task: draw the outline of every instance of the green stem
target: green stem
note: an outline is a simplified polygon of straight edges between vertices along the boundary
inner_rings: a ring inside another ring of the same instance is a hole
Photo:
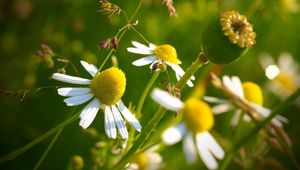
[[[38,169],[45,158],[52,147],[56,141],[63,130],[63,128],[59,129],[59,130],[54,137],[44,152],[42,156],[37,163],[34,168],[34,170],[38,170]]]
[[[163,107],[159,107],[158,111],[156,112],[152,118],[148,123],[139,136],[134,144],[118,163],[113,166],[112,169],[121,169],[129,162],[135,157],[136,153],[141,146],[142,146],[144,142],[146,142],[151,135],[152,131],[154,130],[156,126],[164,116],[164,115],[167,110]],[[175,86],[179,89],[182,89],[190,78],[204,63],[197,56],[197,58],[187,70],[183,76]]]
[[[279,105],[272,111],[270,115],[263,120],[253,129],[233,146],[230,148],[223,161],[219,169],[221,170],[225,170],[229,164],[232,157],[235,152],[237,151],[248,142],[263,128],[277,115],[278,115],[284,111],[289,105],[291,103],[300,95],[300,88],[298,88],[297,91],[296,91],[283,102]]]
[[[65,127],[79,118],[79,116],[80,112],[79,112],[63,122],[49,131],[44,134],[28,144],[0,158],[0,163],[2,163],[6,161],[11,160],[23,153],[30,149],[34,146],[38,144],[56,132]]]

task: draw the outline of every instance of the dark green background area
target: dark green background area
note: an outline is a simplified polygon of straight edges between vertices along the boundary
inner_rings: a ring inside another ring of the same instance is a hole
[[[16,91],[24,89],[31,89],[21,103],[17,97],[9,96],[0,96],[0,157],[32,141],[83,108],[82,106],[72,108],[65,105],[62,97],[58,96],[54,88],[47,88],[37,91],[38,87],[57,86],[63,86],[64,84],[50,79],[52,74],[64,65],[54,58],[55,66],[50,69],[33,54],[40,49],[40,43],[47,43],[57,55],[65,57],[75,65],[79,72],[77,74],[69,64],[66,68],[67,74],[90,78],[88,73],[80,66],[80,60],[85,60],[94,64],[99,67],[110,50],[100,50],[97,46],[102,40],[113,37],[126,22],[124,15],[108,17],[96,12],[100,7],[99,1],[76,0],[53,0],[49,1],[27,0],[1,0],[0,5],[0,90],[7,90]],[[179,58],[182,62],[181,66],[184,70],[194,61],[200,51],[201,37],[202,32],[209,23],[215,19],[220,12],[226,9],[234,9],[247,16],[249,21],[254,25],[254,30],[257,34],[256,46],[235,63],[225,66],[220,74],[238,75],[242,81],[253,81],[264,87],[268,80],[264,75],[264,70],[259,66],[258,57],[263,52],[269,52],[276,60],[280,53],[287,51],[292,54],[296,62],[300,62],[300,12],[296,13],[291,12],[281,3],[285,0],[257,0],[251,1],[223,0],[203,0],[173,1],[179,17],[170,17],[166,8],[159,0],[145,0],[143,5],[136,17],[138,24],[135,28],[141,32],[146,39],[155,44],[170,44],[175,47]],[[85,169],[89,169],[91,164],[91,157],[90,150],[97,140],[93,138],[82,130],[76,121],[64,129],[57,141],[42,164],[40,169],[66,169],[71,157],[77,153],[85,159]],[[130,63],[142,56],[126,52],[126,48],[131,46],[131,41],[137,41],[147,44],[134,31],[128,30],[119,44],[119,48],[114,54],[118,57],[119,67],[126,73],[127,83],[126,90],[123,100],[127,106],[130,102],[136,106],[145,85],[152,75],[148,67],[135,67]],[[49,138],[27,152],[10,161],[0,164],[0,169],[32,169],[41,156],[51,139]],[[300,143],[299,139],[300,127],[298,122],[300,110],[295,103],[284,113],[290,122],[285,128],[292,139],[294,152],[298,161],[300,160]],[[190,169],[197,169],[203,165],[187,165],[182,154],[182,142],[162,151],[166,169],[181,169],[186,166]],[[230,130],[226,130],[228,115],[216,116],[216,125],[214,130],[219,136],[230,137]],[[141,122],[143,127],[156,111],[157,106],[148,96],[143,112]],[[118,4],[130,17],[137,6],[139,0],[121,1],[111,1]],[[268,90],[264,88],[266,107],[274,108],[281,101]],[[268,155],[277,159],[284,165],[291,169],[295,168],[289,159],[281,156],[279,151],[271,150]],[[104,139],[103,111],[99,111],[98,115],[91,126],[99,130]],[[210,64],[196,73],[197,80],[203,78],[214,65]],[[206,94],[225,97],[209,83]],[[182,92],[183,100],[189,95],[192,89],[185,87]],[[168,116],[163,120],[174,119],[173,113],[167,112]],[[166,74],[162,74],[156,84],[159,86],[159,81],[166,79]],[[174,73],[170,70],[171,79],[175,82]],[[111,59],[104,67],[108,69],[111,65]],[[238,165],[231,165],[232,169],[237,169]]]

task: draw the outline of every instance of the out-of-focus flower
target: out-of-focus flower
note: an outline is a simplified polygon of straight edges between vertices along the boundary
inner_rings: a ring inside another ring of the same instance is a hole
[[[81,61],[81,63],[86,70],[93,76],[93,79],[86,79],[78,77],[71,76],[59,73],[54,73],[52,78],[59,81],[72,84],[83,85],[88,85],[88,87],[70,87],[60,88],[57,90],[59,95],[67,97],[64,101],[68,106],[76,106],[84,103],[92,99],[92,100],[82,111],[80,115],[80,121],[79,125],[84,129],[90,126],[96,115],[101,106],[104,108],[104,122],[106,135],[110,138],[116,139],[117,133],[117,128],[122,139],[128,138],[128,134],[126,126],[123,117],[138,131],[141,132],[141,126],[139,122],[123,103],[121,99],[125,91],[126,83],[126,78],[124,73],[120,69],[112,67],[99,73],[97,68],[94,65]]]
[[[136,156],[135,160],[126,167],[126,170],[155,170],[159,169],[163,161],[163,160],[159,153],[158,153],[155,151],[159,148],[158,147],[157,145],[150,148],[144,152],[141,153]]]
[[[268,88],[275,94],[282,99],[286,98],[288,96],[294,92],[300,85],[300,81],[299,66],[297,63],[289,53],[285,52],[279,55],[277,65],[271,56],[267,53],[263,53],[260,57],[260,62],[265,72],[266,77],[271,80],[268,83]]]
[[[300,7],[299,2],[298,0],[280,0],[280,8],[281,6],[283,10],[289,12],[295,13],[299,12]]]
[[[250,103],[250,105],[260,113],[262,117],[267,117],[271,112],[271,110],[262,106],[263,102],[263,94],[261,88],[256,84],[252,82],[247,82],[241,83],[241,80],[236,76],[231,76],[233,77],[225,76],[227,75],[223,76],[223,83],[226,88],[234,94],[241,99],[246,100]],[[235,113],[231,120],[231,125],[235,126],[236,125],[237,125],[239,119],[242,112],[241,108],[236,108],[234,104],[229,100],[221,99],[215,97],[205,96],[204,99],[205,101],[213,103],[214,103],[218,104],[212,107],[213,113],[218,114],[230,111],[235,110]],[[282,122],[287,122],[288,120],[287,119],[279,115],[272,119],[272,124],[278,127],[282,127],[283,126]],[[246,121],[250,121],[251,120],[249,116],[248,115],[244,115],[243,119]]]
[[[171,145],[183,140],[183,149],[186,159],[190,163],[197,161],[197,152],[205,165],[209,169],[217,169],[218,165],[216,159],[223,159],[224,155],[224,151],[209,132],[209,130],[214,126],[214,120],[212,112],[208,104],[204,102],[194,98],[190,98],[184,103],[179,99],[175,97],[164,91],[158,89],[154,89],[152,93],[152,98],[158,103],[162,106],[170,110],[178,112],[178,111],[182,111],[183,113],[184,122],[177,125],[177,126],[169,128],[163,133],[162,138],[167,145]]]
[[[149,47],[148,47],[135,41],[132,41],[132,45],[135,47],[130,47],[126,49],[130,52],[138,54],[149,55],[149,56],[136,60],[132,63],[133,65],[138,66],[143,66],[147,65],[151,63],[150,68],[151,70],[156,71],[160,69],[160,65],[162,65],[166,64],[172,68],[175,72],[177,80],[181,80],[180,79],[185,73],[181,67],[178,65],[182,62],[177,58],[177,53],[175,48],[172,46],[168,44],[161,45],[157,46],[151,43],[150,42]],[[194,80],[195,78],[193,75],[188,82],[187,81],[188,86],[193,87],[193,84],[191,80]]]

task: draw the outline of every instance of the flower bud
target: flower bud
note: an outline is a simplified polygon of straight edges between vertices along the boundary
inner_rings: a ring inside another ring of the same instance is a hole
[[[252,47],[255,43],[256,34],[253,30],[253,26],[248,22],[246,16],[242,15],[235,11],[226,11],[221,14],[219,19],[211,23],[204,31],[202,37],[202,50],[205,56],[212,62],[218,64],[227,64],[231,63],[235,61],[244,54],[246,53],[247,49]]]

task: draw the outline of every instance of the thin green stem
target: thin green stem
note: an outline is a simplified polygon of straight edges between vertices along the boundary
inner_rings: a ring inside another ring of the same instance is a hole
[[[52,147],[56,141],[63,130],[63,128],[61,128],[55,135],[53,139],[52,139],[50,143],[44,152],[42,156],[37,163],[34,168],[34,170],[38,170],[38,169],[45,158]]]
[[[34,146],[38,144],[52,135],[56,132],[65,127],[79,118],[79,116],[80,112],[79,112],[63,122],[49,131],[44,134],[28,144],[0,158],[0,163],[2,163],[6,161],[11,160],[23,153],[30,149]]]
[[[151,43],[138,31],[138,30],[132,26],[129,28],[133,28],[131,29],[134,30],[143,40],[149,44]]]
[[[151,135],[152,131],[154,131],[154,130],[156,126],[164,116],[167,110],[163,107],[159,107],[158,111],[157,111],[145,127],[135,142],[129,150],[118,163],[113,166],[112,169],[121,169],[129,162],[135,157],[136,153],[141,146],[148,140]],[[182,89],[190,78],[204,63],[197,56],[197,58],[187,70],[183,76],[175,86],[179,89]]]
[[[289,105],[291,103],[300,95],[300,88],[298,88],[297,91],[296,91],[283,102],[274,109],[268,117],[263,120],[259,123],[258,123],[256,127],[255,127],[248,133],[242,138],[234,145],[230,148],[221,164],[220,168],[218,169],[223,170],[225,170],[229,164],[233,155],[237,151],[248,142],[263,128],[277,115],[281,114]]]

